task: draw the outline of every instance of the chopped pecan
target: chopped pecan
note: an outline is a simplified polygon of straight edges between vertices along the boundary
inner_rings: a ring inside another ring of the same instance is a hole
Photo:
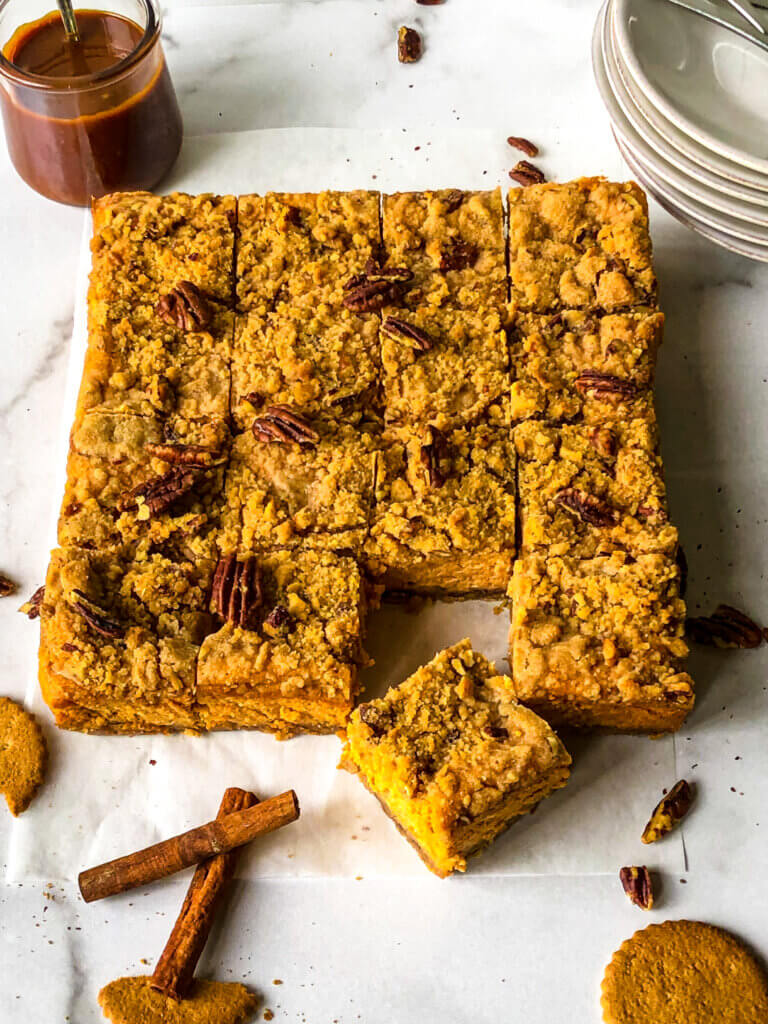
[[[686,780],[679,780],[668,793],[664,795],[655,808],[642,834],[642,842],[647,844],[655,842],[670,832],[687,813],[692,803],[693,795],[691,788]]]
[[[373,703],[364,703],[359,706],[359,712],[361,721],[371,730],[376,738],[380,738],[387,732],[391,725],[391,712],[389,708],[378,707]]]
[[[203,329],[209,325],[212,317],[210,305],[198,287],[189,281],[182,281],[170,292],[160,299],[155,308],[155,312],[165,321],[185,331],[195,331]]]
[[[165,461],[190,468],[205,469],[210,468],[222,461],[220,452],[203,446],[174,443],[147,443],[145,447],[152,455]]]
[[[252,626],[254,614],[261,604],[262,596],[260,568],[254,558],[239,560],[232,554],[220,559],[215,570],[211,594],[212,604],[217,615],[224,620],[246,630]]]
[[[509,739],[509,732],[505,727],[489,724],[484,726],[482,730],[484,734],[490,738],[497,739]]]
[[[38,588],[29,599],[20,606],[19,611],[27,616],[31,621],[39,617],[41,608],[45,594],[45,586],[43,585]]]
[[[646,866],[629,866],[620,868],[620,878],[624,891],[634,905],[644,910],[652,909],[654,902],[653,886],[650,873]]]
[[[668,516],[665,510],[661,507],[644,504],[637,505],[637,515],[641,518],[647,521],[651,521],[655,523],[666,523],[668,520]]]
[[[154,517],[162,513],[193,488],[198,476],[198,470],[190,467],[177,466],[162,475],[144,482],[124,495],[119,505],[120,511],[131,511],[139,509],[140,517],[142,505],[147,511],[147,517]]]
[[[441,5],[445,0],[416,0],[417,4],[425,6],[434,6]]]
[[[70,602],[72,608],[85,619],[86,623],[99,635],[112,639],[118,639],[124,636],[125,630],[123,626],[109,615],[106,611],[97,604],[89,599],[85,593],[76,589],[72,591],[78,600]]]
[[[534,143],[523,137],[510,136],[507,140],[509,145],[521,151],[530,157],[534,157],[538,155],[539,149]]]
[[[413,277],[413,272],[410,268],[403,266],[390,266],[373,256],[367,260],[364,274],[352,279],[359,282],[370,278],[377,278],[405,282],[410,281]],[[351,286],[348,281],[347,287]]]
[[[9,578],[0,572],[0,597],[10,596],[16,592],[17,588],[16,584]]]
[[[283,605],[277,604],[265,619],[264,624],[276,629],[284,626],[288,626],[292,625],[293,619],[289,612]]]
[[[449,189],[441,197],[447,213],[455,212],[461,205],[464,199],[464,192],[459,189]]]
[[[403,295],[403,286],[400,279],[381,276],[370,278],[365,275],[358,275],[347,282],[347,292],[343,300],[344,305],[353,312],[357,313],[374,312],[378,311],[388,304],[396,304]]]
[[[608,527],[616,524],[617,511],[601,499],[575,488],[566,488],[557,493],[554,499],[555,503],[574,514],[586,524],[598,527]]]
[[[524,187],[543,183],[546,181],[546,177],[540,169],[526,160],[520,160],[509,173],[510,178],[517,182]]]
[[[446,479],[440,468],[440,459],[445,455],[445,437],[435,426],[428,426],[428,441],[420,447],[420,460],[426,472],[427,480],[430,486],[436,488],[442,487]]]
[[[695,642],[725,649],[751,649],[760,646],[764,638],[763,630],[743,612],[729,605],[720,604],[712,616],[690,618],[685,621],[688,633]]]
[[[460,239],[452,239],[442,251],[439,268],[441,271],[462,270],[474,264],[478,255],[477,247]]]
[[[401,26],[398,30],[398,59],[400,63],[413,63],[419,61],[423,53],[423,44],[421,35],[416,30],[406,26]]]
[[[381,324],[381,330],[386,335],[407,342],[415,351],[422,352],[430,351],[434,343],[432,338],[426,331],[406,321],[392,317],[386,317]]]
[[[607,427],[600,426],[592,429],[589,435],[590,441],[597,452],[604,458],[612,458],[616,455],[618,444],[616,436],[612,430]]]
[[[637,393],[637,387],[631,380],[593,370],[587,370],[579,374],[574,383],[577,390],[582,394],[593,393],[599,398],[614,397],[633,398]]]
[[[305,420],[293,412],[289,407],[282,405],[275,405],[267,408],[262,415],[254,419],[252,426],[252,430],[256,439],[264,443],[296,443],[302,446],[313,446],[317,444],[319,436],[309,425]]]

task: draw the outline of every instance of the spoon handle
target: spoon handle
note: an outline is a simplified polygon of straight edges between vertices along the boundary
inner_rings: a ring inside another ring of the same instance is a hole
[[[57,5],[60,12],[67,36],[74,42],[78,42],[80,37],[76,19],[72,6],[71,0],[57,0]]]

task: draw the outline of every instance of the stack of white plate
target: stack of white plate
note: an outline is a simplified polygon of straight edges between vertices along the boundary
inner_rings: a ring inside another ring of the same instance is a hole
[[[768,52],[748,38],[664,0],[606,0],[597,21],[593,41],[593,64],[598,87],[607,108],[619,148],[636,178],[677,219],[719,244],[754,259],[768,261]],[[727,5],[707,4],[709,9],[731,22]]]

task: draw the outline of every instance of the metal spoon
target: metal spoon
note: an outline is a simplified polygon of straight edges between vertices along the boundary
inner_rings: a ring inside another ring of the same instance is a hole
[[[73,42],[79,42],[80,38],[79,31],[71,0],[57,0],[57,4],[68,39]]]
[[[765,28],[760,26],[761,36],[746,26],[737,22],[721,8],[718,14],[716,5],[705,0],[666,0],[668,2],[685,9],[723,27],[748,40],[758,47],[768,51],[768,41]]]
[[[755,28],[763,34],[767,33],[765,28],[752,12],[751,6],[748,0],[742,3],[740,0],[726,0],[727,3]]]

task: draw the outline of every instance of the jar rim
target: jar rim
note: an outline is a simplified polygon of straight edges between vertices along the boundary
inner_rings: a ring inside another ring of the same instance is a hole
[[[146,24],[141,38],[133,49],[113,65],[98,71],[66,78],[38,74],[24,70],[8,60],[0,47],[0,74],[22,85],[42,90],[61,92],[75,92],[97,86],[120,77],[142,59],[151,48],[159,36],[162,28],[162,20],[159,8],[153,0],[136,0],[146,13]],[[0,0],[0,14],[7,5],[11,0]],[[89,6],[87,10],[100,10]],[[106,10],[102,13],[114,13]]]

